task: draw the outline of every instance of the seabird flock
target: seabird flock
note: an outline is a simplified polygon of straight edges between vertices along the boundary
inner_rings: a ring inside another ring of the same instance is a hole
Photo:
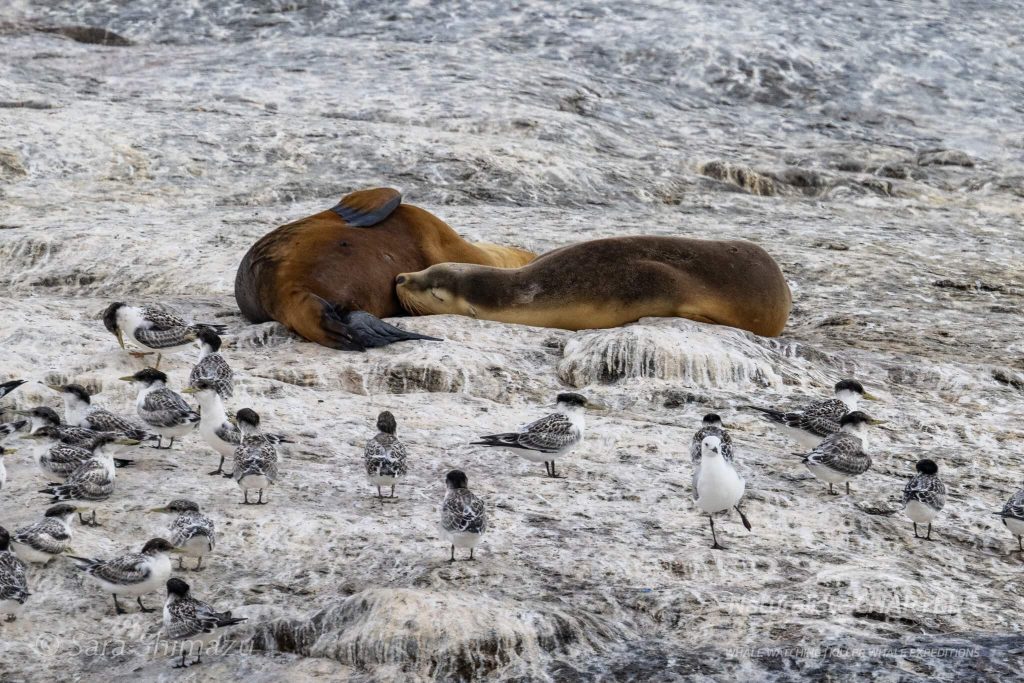
[[[262,431],[259,414],[247,407],[230,416],[223,402],[233,396],[233,370],[220,353],[222,326],[189,321],[155,308],[115,303],[107,308],[103,322],[124,349],[126,339],[147,351],[130,353],[137,358],[157,353],[155,366],[121,378],[137,387],[136,418],[125,417],[93,404],[88,391],[77,383],[51,387],[63,397],[64,422],[53,408],[41,406],[15,412],[22,418],[0,425],[0,441],[16,436],[43,444],[36,454],[37,465],[48,479],[64,478],[39,490],[51,497],[51,505],[38,521],[10,532],[0,525],[0,615],[13,622],[30,596],[25,563],[44,566],[62,554],[113,598],[116,613],[126,613],[117,596],[135,598],[140,610],[152,613],[141,597],[164,588],[167,595],[163,611],[164,634],[171,640],[185,644],[176,667],[186,667],[186,653],[196,652],[195,664],[201,662],[202,649],[217,641],[223,629],[246,621],[216,610],[192,596],[188,583],[172,577],[171,553],[178,556],[180,570],[186,557],[194,559],[197,571],[216,546],[215,523],[190,499],[178,498],[149,511],[173,515],[166,538],[151,538],[137,552],[109,558],[88,558],[70,554],[74,516],[85,526],[99,526],[95,509],[115,493],[116,470],[132,465],[134,460],[114,456],[143,445],[166,449],[195,429],[220,458],[219,467],[208,474],[230,478],[241,488],[243,505],[266,505],[281,468],[278,446],[292,442],[283,435]],[[844,484],[848,495],[851,480],[867,471],[872,463],[868,448],[870,426],[881,423],[859,410],[860,399],[874,399],[859,382],[848,378],[835,384],[834,397],[791,411],[747,405],[809,452],[799,454],[808,471],[836,495],[835,484]],[[721,549],[713,516],[735,510],[748,532],[753,527],[740,507],[746,484],[736,469],[737,459],[733,440],[718,414],[707,414],[691,439],[692,495],[697,508],[709,517],[713,549]],[[506,450],[545,467],[546,476],[558,478],[556,463],[581,445],[586,427],[585,409],[598,407],[576,392],[557,395],[555,412],[513,431],[482,436],[470,445]],[[469,561],[488,524],[485,501],[469,490],[467,474],[454,469],[446,475],[446,493],[440,508],[440,533],[450,547],[449,561],[455,562],[456,548],[467,549]],[[390,411],[382,411],[377,418],[377,434],[366,442],[364,457],[367,479],[381,503],[395,498],[395,486],[408,472],[408,448],[397,436],[397,420]],[[921,458],[903,492],[900,509],[912,521],[915,537],[931,541],[932,524],[946,503],[946,491],[933,460]],[[198,343],[200,354],[182,393],[196,397],[199,411],[168,386],[168,376],[157,369],[162,354],[188,350]],[[1024,487],[997,513],[1024,553]],[[3,457],[16,451],[0,445],[0,496],[7,480]],[[23,379],[0,383],[0,399],[25,383]],[[223,472],[225,459],[232,458],[232,472]]]

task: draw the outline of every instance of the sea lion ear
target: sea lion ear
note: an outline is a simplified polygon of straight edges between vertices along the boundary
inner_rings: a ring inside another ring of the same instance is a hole
[[[350,227],[370,227],[384,220],[394,212],[401,203],[401,194],[393,188],[376,188],[349,193],[344,196],[336,206],[331,209],[345,221]]]

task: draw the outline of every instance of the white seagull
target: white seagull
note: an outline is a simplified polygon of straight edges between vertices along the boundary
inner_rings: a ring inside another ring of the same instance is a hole
[[[694,498],[699,508],[708,515],[713,537],[713,549],[726,549],[718,543],[713,521],[713,514],[734,509],[739,513],[742,523],[748,531],[752,528],[746,516],[738,507],[745,490],[745,483],[735,470],[732,462],[726,460],[722,454],[723,439],[715,435],[707,435],[701,442],[701,458],[695,481]]]
[[[508,450],[533,462],[544,462],[547,475],[556,478],[555,462],[575,449],[583,439],[585,428],[584,410],[588,407],[596,407],[581,395],[576,393],[562,393],[557,396],[556,403],[557,412],[528,424],[518,431],[482,436],[480,441],[472,442],[471,445],[480,445]]]

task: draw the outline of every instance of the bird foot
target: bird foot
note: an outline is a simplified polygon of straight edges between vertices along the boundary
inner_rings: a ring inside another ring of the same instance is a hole
[[[6,623],[12,623],[16,621],[17,620],[17,616],[13,614],[9,614],[5,619]]]
[[[140,605],[140,611],[143,613],[151,613],[157,611],[156,608],[148,608]]]
[[[711,547],[711,549],[722,550],[727,550],[728,548],[716,542]]]
[[[174,669],[179,669],[188,668],[192,665],[189,663],[182,662],[175,664],[171,667]],[[176,657],[174,661],[178,661]]]
[[[219,469],[206,473],[211,476],[219,475],[223,475],[224,473],[222,468],[217,468]]]
[[[95,520],[91,520],[89,521],[84,521],[80,523],[84,526],[93,527],[100,527],[103,525]]]

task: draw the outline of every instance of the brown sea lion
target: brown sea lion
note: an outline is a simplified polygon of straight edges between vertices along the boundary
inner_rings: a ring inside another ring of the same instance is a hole
[[[402,272],[419,270],[441,262],[464,262],[511,269],[529,262],[536,255],[520,249],[465,241],[443,221],[421,208],[401,203],[401,193],[388,187],[354,192],[343,197],[336,207],[272,230],[253,245],[243,258],[236,273],[235,297],[242,314],[254,323],[276,320],[308,340],[336,349],[362,350],[404,340],[433,338],[406,332],[379,319],[405,313],[394,292],[395,277]]]
[[[791,308],[791,293],[779,266],[762,248],[750,242],[706,240],[672,237],[617,237],[573,244],[544,254],[526,266],[509,270],[462,264],[439,264],[418,272],[402,273],[396,278],[396,291],[406,309],[417,314],[458,314],[489,320],[572,330],[615,327],[646,317],[679,317],[744,329],[760,335],[775,336],[782,331]]]

